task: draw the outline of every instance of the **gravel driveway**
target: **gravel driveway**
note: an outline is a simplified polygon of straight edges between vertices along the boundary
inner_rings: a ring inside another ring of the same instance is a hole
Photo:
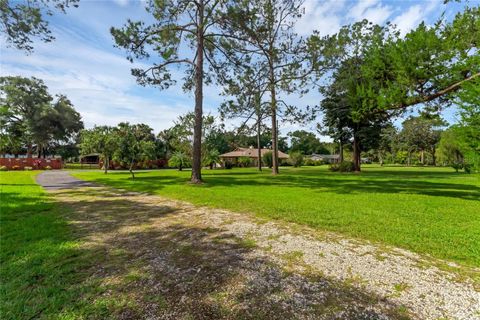
[[[467,270],[453,264],[421,256],[407,251],[347,238],[337,234],[318,231],[294,224],[259,220],[250,215],[196,206],[156,196],[104,187],[77,180],[64,171],[49,171],[39,175],[37,181],[47,189],[57,201],[72,209],[67,218],[83,240],[86,248],[101,248],[110,263],[110,268],[99,262],[97,275],[103,281],[120,283],[118,288],[110,292],[114,295],[127,292],[137,304],[135,310],[126,308],[118,318],[169,319],[235,319],[239,318],[258,319],[440,319],[480,319],[480,293],[468,275],[479,274],[479,269]],[[133,269],[143,276],[125,283],[120,280]],[[453,271],[443,271],[445,265]]]

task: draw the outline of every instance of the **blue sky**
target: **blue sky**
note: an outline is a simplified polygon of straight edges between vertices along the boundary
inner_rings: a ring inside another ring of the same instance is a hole
[[[133,20],[151,20],[142,1],[126,0],[81,0],[79,8],[68,10],[67,15],[57,14],[50,18],[50,25],[56,40],[52,43],[45,44],[40,42],[35,44],[35,51],[29,55],[4,46],[3,39],[0,55],[0,75],[9,75],[34,76],[44,80],[53,94],[61,93],[67,95],[81,114],[86,126],[91,127],[95,124],[115,125],[119,122],[124,121],[149,124],[156,132],[169,127],[177,116],[193,110],[193,94],[183,92],[179,84],[164,91],[157,88],[139,86],[129,72],[133,65],[126,60],[123,50],[113,47],[113,41],[109,31],[111,26],[120,27],[129,18]],[[314,28],[324,34],[334,33],[343,25],[366,18],[380,25],[391,20],[404,33],[424,21],[432,24],[445,9],[447,19],[451,18],[459,9],[461,5],[456,3],[445,6],[442,0],[421,1],[341,0],[322,1],[318,0],[305,0],[305,15],[297,25],[297,32],[302,35],[308,35]],[[223,98],[219,94],[220,88],[212,86],[205,88],[204,109],[206,113],[217,114],[217,109]],[[312,93],[302,98],[293,96],[286,98],[299,106],[318,104],[320,97],[317,93]],[[448,110],[443,114],[451,122],[455,121],[455,110]],[[285,124],[281,128],[281,134],[285,135],[289,131],[299,127]],[[303,129],[314,129],[316,124],[312,124]],[[227,123],[227,127],[233,127],[235,122]],[[140,63],[148,65],[148,60]]]

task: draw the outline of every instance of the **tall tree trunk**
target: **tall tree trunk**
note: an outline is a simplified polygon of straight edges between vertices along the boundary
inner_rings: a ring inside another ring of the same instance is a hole
[[[436,154],[436,149],[434,146],[432,149],[432,165],[435,166],[436,166],[436,157],[435,152]]]
[[[340,139],[339,144],[339,161],[340,163],[344,161],[344,152],[343,143]]]
[[[353,143],[353,155],[354,171],[356,172],[360,172],[361,170],[361,155],[359,142],[357,137],[354,134]]]
[[[424,165],[424,150],[421,150],[420,155],[421,159],[419,160],[421,160],[421,164]]]
[[[27,149],[27,158],[32,158],[32,144],[30,144],[32,143],[28,144]]]
[[[129,168],[129,172],[130,172],[132,176],[132,180],[135,179],[135,176],[133,171],[134,159],[132,158]]]
[[[257,152],[258,166],[258,170],[261,171],[262,171],[262,165],[261,146],[261,129],[260,118],[258,118],[257,121]]]
[[[104,158],[104,174],[107,174],[108,173],[109,163],[109,158],[110,157],[106,156]]]
[[[256,130],[257,138],[257,155],[258,163],[257,163],[259,172],[260,171],[262,171],[262,166],[261,145],[261,109],[260,111],[261,105],[261,98],[259,93],[257,93],[256,97],[256,101],[257,121],[257,126]]]
[[[203,70],[204,48],[204,0],[199,0],[198,18],[197,39],[196,61],[195,70],[195,118],[193,144],[193,156],[192,167],[191,182],[197,184],[202,183],[201,170],[201,144],[202,132],[203,110]]]
[[[277,105],[276,96],[275,79],[273,65],[270,65],[270,76],[271,108],[272,142],[272,174],[276,176],[279,172],[278,147],[278,139],[277,116]]]

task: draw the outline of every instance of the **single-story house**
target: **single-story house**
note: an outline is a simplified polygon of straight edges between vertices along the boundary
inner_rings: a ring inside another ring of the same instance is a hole
[[[249,148],[237,148],[236,150],[223,154],[219,156],[222,161],[225,162],[229,161],[235,165],[238,163],[238,159],[242,157],[247,157],[252,160],[250,164],[252,166],[258,166],[258,149],[251,147]],[[278,150],[278,156],[280,161],[288,159],[289,155]],[[270,149],[263,148],[260,150],[262,158],[265,153],[273,151]]]
[[[311,154],[313,155],[309,156],[310,159],[316,161],[322,161],[326,163],[338,163],[340,158],[340,155],[331,155],[315,154]]]

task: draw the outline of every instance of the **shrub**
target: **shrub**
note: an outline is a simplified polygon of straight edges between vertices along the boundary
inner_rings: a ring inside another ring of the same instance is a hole
[[[273,155],[272,151],[268,151],[262,156],[262,160],[265,166],[272,168],[273,164]]]
[[[6,171],[9,169],[5,166],[0,166],[0,171]]]
[[[52,170],[52,167],[51,166],[47,166],[46,165],[45,170]]]
[[[243,157],[239,157],[238,160],[238,166],[241,167],[249,167],[251,164],[251,158],[244,156]]]
[[[465,168],[464,167],[462,163],[457,162],[452,164],[451,163],[451,167],[457,172],[461,169]]]
[[[233,167],[233,163],[230,161],[225,161],[224,165],[225,169],[232,169]]]
[[[25,166],[24,169],[26,171],[31,171],[33,168],[29,166]]]
[[[179,169],[180,172],[183,168],[191,166],[189,157],[184,153],[182,152],[175,152],[169,160],[167,164],[171,167],[175,167]]]
[[[354,166],[353,162],[349,161],[344,161],[340,163],[335,163],[330,165],[329,170],[333,172],[353,172],[354,170]]]
[[[463,170],[464,168],[465,173],[469,173],[468,174],[472,173],[472,165],[468,164],[465,164]]]
[[[12,165],[12,170],[20,170],[21,167],[18,165],[14,165],[13,167]]]
[[[308,158],[304,160],[304,165],[307,166],[314,166],[316,165],[316,161],[313,160],[309,158]]]
[[[303,155],[299,152],[291,152],[289,156],[288,162],[295,167],[299,167],[302,166],[304,159]]]

